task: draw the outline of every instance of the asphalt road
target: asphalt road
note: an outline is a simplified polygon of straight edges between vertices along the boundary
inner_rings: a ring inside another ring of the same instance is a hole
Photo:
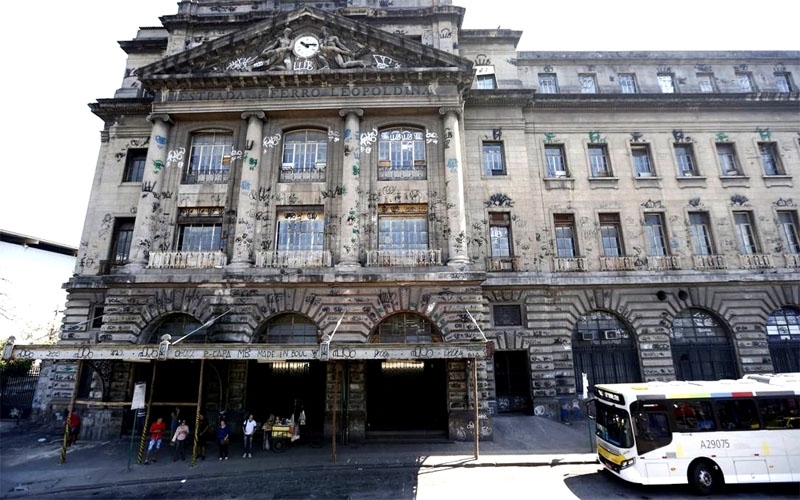
[[[260,498],[280,500],[319,499],[415,499],[419,500],[456,498],[465,499],[531,498],[566,499],[615,499],[682,500],[692,496],[691,490],[684,486],[644,487],[625,483],[595,465],[566,465],[551,467],[469,467],[439,468],[395,467],[351,467],[336,469],[273,471],[259,475],[247,474],[216,476],[165,482],[121,484],[112,488],[70,490],[38,498],[73,499],[177,499],[190,498],[243,499]],[[800,485],[793,484],[728,486],[713,499],[797,499],[800,494]]]

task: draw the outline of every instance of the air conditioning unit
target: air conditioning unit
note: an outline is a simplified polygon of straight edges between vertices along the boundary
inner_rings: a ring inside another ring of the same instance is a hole
[[[650,172],[638,172],[637,175],[639,177],[652,177],[652,173]]]
[[[612,330],[614,329],[610,330],[605,330],[603,331],[603,335],[606,340],[614,340],[619,338],[621,333],[617,330]]]
[[[593,332],[582,332],[581,337],[582,341],[590,341],[595,340],[595,337]]]
[[[554,177],[566,177],[566,172],[564,171],[555,171],[554,173]]]
[[[292,171],[294,166],[293,163],[282,163],[281,168],[282,170],[287,171],[285,170]]]

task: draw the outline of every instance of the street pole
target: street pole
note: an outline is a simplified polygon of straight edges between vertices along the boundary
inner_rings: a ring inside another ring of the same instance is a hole
[[[478,396],[477,357],[472,360],[473,373],[474,405],[474,459],[478,461],[479,455],[479,442],[480,430]]]
[[[153,369],[151,378],[150,393],[148,398],[147,409],[140,442],[137,459],[137,464],[141,464],[147,441],[147,436],[154,391],[154,384],[156,376],[156,371],[158,360],[153,360]]]
[[[69,442],[70,424],[71,415],[73,411],[79,388],[83,363],[83,359],[79,359],[77,364],[75,384],[69,405],[67,415],[65,419],[65,426],[59,463],[64,463],[66,460],[66,450]]]
[[[201,360],[200,368],[199,383],[197,400],[196,415],[194,430],[193,449],[192,454],[191,467],[195,467],[196,463],[198,442],[198,438],[201,400],[202,396],[205,358]]]
[[[336,463],[336,444],[337,422],[336,416],[337,414],[339,384],[339,362],[334,362],[335,377],[334,386],[335,388],[333,397],[332,416],[332,449],[331,458],[333,463]]]

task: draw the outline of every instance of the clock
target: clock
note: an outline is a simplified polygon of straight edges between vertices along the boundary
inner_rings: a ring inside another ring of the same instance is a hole
[[[320,42],[315,36],[309,35],[305,35],[297,38],[294,43],[293,48],[293,52],[297,57],[304,58],[310,58],[316,55],[320,48]]]

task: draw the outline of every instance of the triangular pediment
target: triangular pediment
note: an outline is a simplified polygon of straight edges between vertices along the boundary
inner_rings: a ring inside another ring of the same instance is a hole
[[[140,79],[145,87],[181,86],[200,81],[236,78],[240,81],[256,82],[267,79],[301,75],[341,75],[352,81],[374,77],[375,73],[397,74],[406,72],[431,73],[432,78],[446,78],[461,82],[472,75],[472,62],[468,60],[330,12],[305,7],[272,18],[145,66],[140,71]]]

